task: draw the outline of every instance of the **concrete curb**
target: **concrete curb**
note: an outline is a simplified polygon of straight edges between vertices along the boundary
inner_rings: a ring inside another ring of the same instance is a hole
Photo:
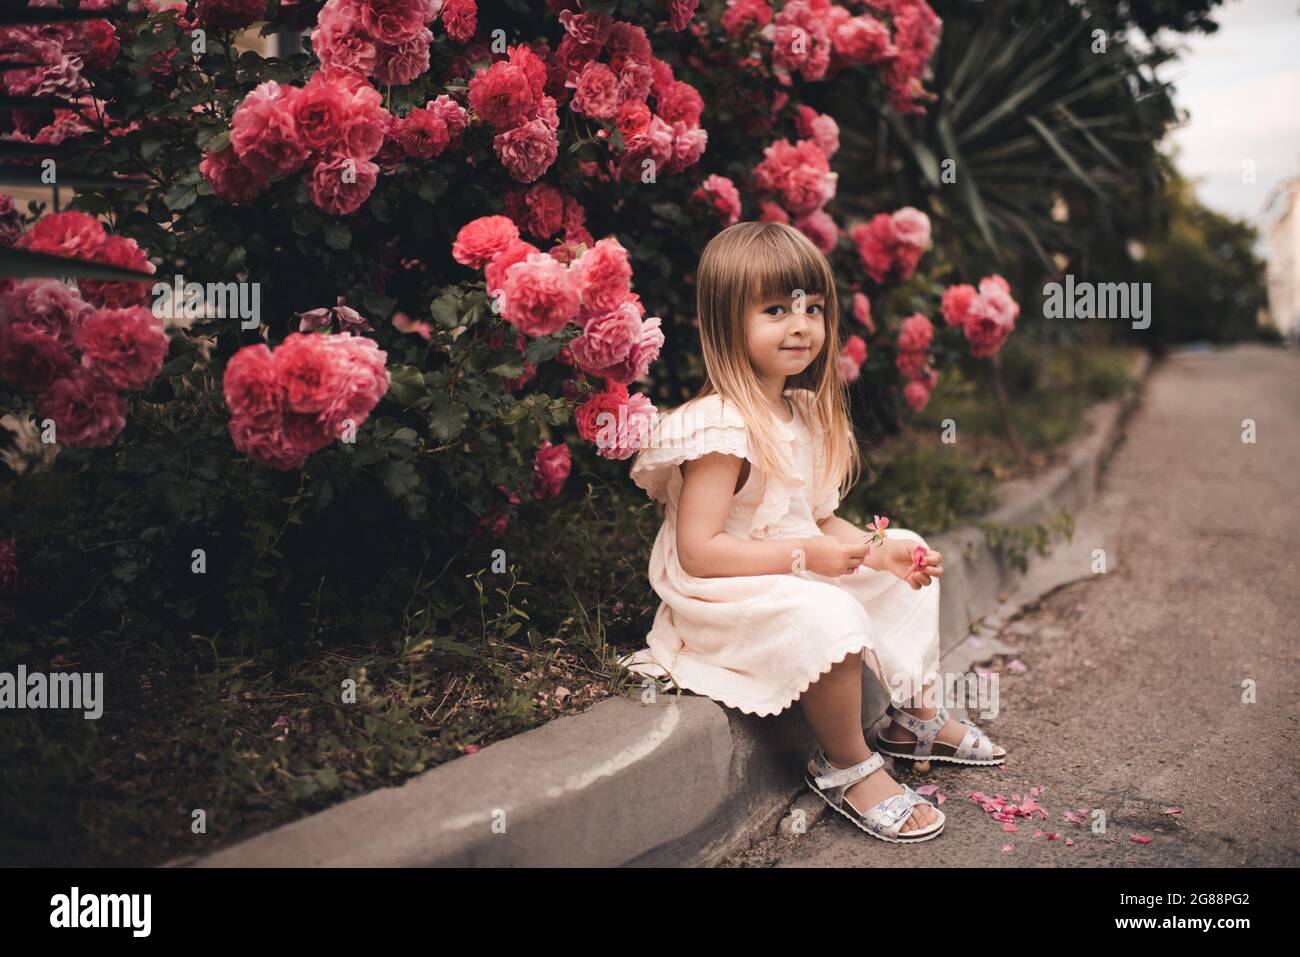
[[[192,866],[711,866],[758,836],[772,834],[803,787],[802,768],[815,743],[798,707],[769,718],[747,715],[700,696],[659,695],[656,700],[613,698],[425,772],[400,786],[371,792],[195,861]],[[1036,479],[1007,482],[998,508],[985,519],[1005,525],[1035,524],[1066,508],[1075,511],[1092,499],[1100,472],[1121,435],[1122,423],[1137,401],[1151,362],[1143,352],[1133,370],[1135,384],[1123,397],[1093,407],[1087,414],[1088,434],[1071,445],[1067,460]],[[1006,591],[1026,580],[977,528],[966,526],[928,541],[946,556],[941,592],[941,646],[945,670],[966,670],[958,661],[987,658],[989,647],[958,649],[980,621],[998,611]],[[870,727],[884,715],[886,696],[875,680],[864,684],[863,724]],[[819,802],[795,806],[814,818]],[[1041,559],[1030,554],[1030,576]]]

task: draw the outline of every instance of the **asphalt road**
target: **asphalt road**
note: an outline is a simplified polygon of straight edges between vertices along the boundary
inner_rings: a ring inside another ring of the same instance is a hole
[[[833,812],[825,813],[799,838],[767,838],[723,866],[931,866],[996,867],[1297,866],[1300,862],[1297,772],[1300,618],[1300,351],[1253,347],[1176,353],[1156,368],[1105,474],[1090,516],[1116,545],[1106,570],[1053,592],[1002,632],[999,639],[1017,648],[1027,670],[1004,676],[997,719],[975,719],[1010,755],[1003,769],[934,767],[924,775],[896,766],[895,777],[912,785],[938,784],[948,824],[940,838],[912,847],[876,841]],[[968,797],[971,791],[1024,797],[1034,785],[1049,819],[1019,819],[1014,834]],[[1105,810],[1105,833],[1062,819],[1063,810]],[[1243,419],[1255,420],[1255,442],[1243,442]],[[1256,701],[1243,701],[1250,682]]]

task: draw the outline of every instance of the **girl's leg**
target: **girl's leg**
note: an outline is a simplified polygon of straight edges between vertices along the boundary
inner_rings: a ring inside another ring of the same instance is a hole
[[[872,754],[866,743],[861,724],[862,658],[860,651],[848,655],[808,688],[798,701],[828,761],[838,768],[848,767],[866,760]],[[886,772],[883,766],[849,788],[844,795],[858,808],[864,810],[904,790]],[[901,830],[906,831],[925,826],[938,818],[935,809],[927,805],[917,805]]]

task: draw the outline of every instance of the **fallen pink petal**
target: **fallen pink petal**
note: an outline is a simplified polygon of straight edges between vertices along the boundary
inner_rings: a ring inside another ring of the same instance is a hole
[[[1134,843],[1145,844],[1151,843],[1152,838],[1144,836],[1134,835],[1130,835],[1130,840]]]

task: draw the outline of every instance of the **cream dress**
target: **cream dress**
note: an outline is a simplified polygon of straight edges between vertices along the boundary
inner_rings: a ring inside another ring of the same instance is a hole
[[[796,414],[790,423],[776,421],[774,436],[789,445],[799,480],[793,485],[760,473],[748,446],[746,423],[734,404],[713,393],[657,417],[650,444],[636,455],[629,473],[636,484],[667,507],[649,561],[649,580],[661,600],[645,647],[621,660],[630,671],[646,677],[670,677],[677,686],[747,713],[765,717],[785,711],[814,681],[856,650],[896,705],[904,706],[939,665],[939,578],[917,590],[889,572],[860,568],[857,573],[830,578],[804,569],[778,574],[699,578],[684,573],[676,551],[677,506],[683,483],[680,463],[716,451],[748,459],[752,465],[744,487],[735,495],[722,531],[742,539],[783,539],[824,535],[815,522],[831,515],[839,502],[838,490],[826,477],[814,475],[814,463],[820,462],[820,431],[810,426],[814,419],[809,390],[785,389]],[[916,532],[889,527],[886,535],[925,544]]]

